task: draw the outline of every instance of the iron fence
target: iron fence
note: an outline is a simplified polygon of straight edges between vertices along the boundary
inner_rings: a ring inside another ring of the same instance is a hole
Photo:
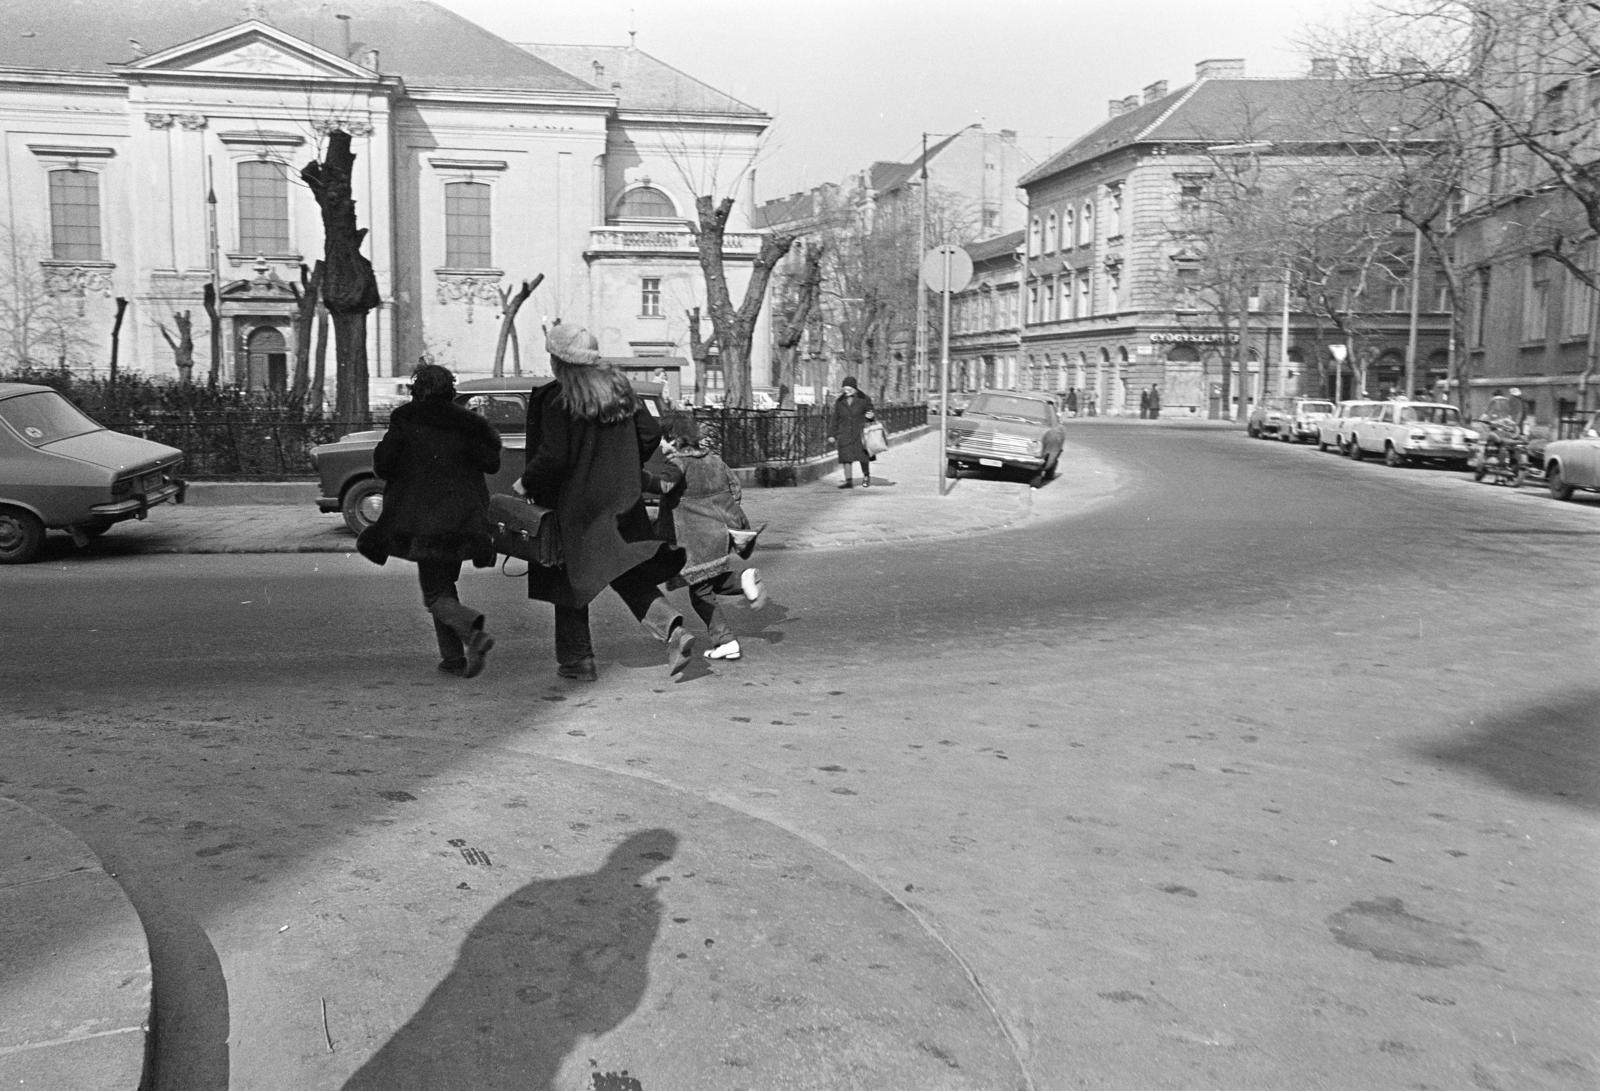
[[[311,448],[351,432],[384,427],[382,420],[307,419],[291,410],[250,408],[217,412],[173,412],[147,411],[131,416],[103,415],[100,422],[114,430],[132,433],[185,451],[185,473],[191,479],[277,480],[314,479],[317,473],[309,455]],[[834,446],[828,443],[831,407],[801,407],[788,410],[696,409],[694,416],[730,466],[793,465],[826,455]],[[926,424],[925,405],[879,407],[876,415],[892,435]]]

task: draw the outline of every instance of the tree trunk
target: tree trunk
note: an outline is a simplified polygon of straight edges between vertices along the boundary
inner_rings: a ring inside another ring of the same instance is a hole
[[[318,307],[316,313],[316,339],[312,379],[309,393],[314,407],[314,411],[319,417],[327,405],[325,389],[326,363],[329,328],[328,313],[325,307]]]
[[[294,352],[294,369],[290,395],[292,402],[297,405],[303,404],[310,385],[310,361],[314,323],[320,297],[320,285],[323,268],[321,262],[310,269],[301,264],[301,286],[293,286],[297,305],[294,326],[295,343]]]
[[[350,134],[337,129],[330,131],[323,159],[306,164],[300,174],[321,209],[325,242],[324,275],[321,287],[324,304],[333,318],[336,346],[336,416],[349,421],[369,417],[368,364],[366,353],[366,315],[382,303],[372,265],[360,250],[368,231],[358,227],[352,184],[354,159]]]
[[[774,379],[778,389],[779,406],[793,406],[793,385],[796,381],[798,349],[815,310],[820,291],[821,279],[822,245],[809,243],[805,248],[803,270],[796,296],[776,340],[778,355]]]
[[[508,289],[498,289],[502,304],[502,319],[493,364],[492,374],[496,379],[504,376],[504,359],[508,343],[515,333],[515,319],[520,308],[545,277],[541,272],[531,281],[523,280],[518,291],[513,297]]]
[[[750,277],[742,303],[737,307],[733,306],[724,268],[723,245],[727,220],[735,202],[730,197],[713,203],[712,196],[696,196],[697,223],[691,224],[707,289],[707,307],[720,349],[726,388],[725,404],[731,407],[749,408],[752,399],[751,352],[756,322],[773,268],[792,246],[798,236],[790,233],[774,233],[763,237],[761,247],[752,265]]]
[[[164,324],[158,324],[158,328],[163,337],[174,352],[175,365],[178,371],[181,385],[189,385],[192,381],[193,355],[193,345],[191,311],[173,312],[174,323],[179,332],[176,339]]]
[[[695,366],[696,381],[693,396],[697,404],[705,404],[705,394],[707,390],[705,383],[706,372],[709,367],[712,346],[716,344],[716,336],[715,331],[709,340],[703,340],[701,333],[702,316],[699,306],[687,311],[690,356]]]
[[[128,299],[118,296],[115,301],[116,308],[111,340],[111,348],[109,370],[109,376],[112,383],[116,382],[118,378],[120,338],[120,333],[128,303]]]
[[[221,321],[218,307],[217,290],[215,284],[207,283],[203,290],[203,308],[210,322],[209,342],[210,360],[208,384],[213,390],[219,385],[223,342]]]

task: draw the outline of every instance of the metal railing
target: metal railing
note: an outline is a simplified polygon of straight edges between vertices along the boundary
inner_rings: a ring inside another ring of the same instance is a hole
[[[831,424],[831,406],[801,406],[793,409],[771,410],[698,408],[693,413],[702,431],[728,465],[735,468],[768,465],[793,465],[824,456],[837,445],[828,442]],[[877,407],[875,415],[892,436],[927,424],[927,409],[925,405]]]
[[[298,419],[269,412],[242,412],[219,413],[149,414],[123,422],[105,422],[107,426],[185,451],[184,476],[195,479],[287,480],[316,478],[316,471],[310,457],[310,448],[336,439],[345,434],[383,425],[366,420]]]

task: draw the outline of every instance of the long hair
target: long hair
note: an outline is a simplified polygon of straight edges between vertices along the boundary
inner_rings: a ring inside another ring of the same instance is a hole
[[[455,378],[451,371],[439,365],[423,362],[413,370],[410,391],[414,399],[419,401],[428,400],[440,400],[447,401],[453,399],[456,393]]]
[[[551,360],[552,370],[561,387],[558,401],[570,418],[578,420],[593,420],[605,425],[630,418],[636,410],[636,395],[625,373],[610,364],[572,364],[552,355]]]

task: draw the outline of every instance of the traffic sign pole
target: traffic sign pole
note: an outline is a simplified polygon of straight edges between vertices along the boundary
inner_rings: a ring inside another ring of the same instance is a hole
[[[940,291],[943,297],[942,316],[940,443],[938,454],[939,495],[944,496],[947,491],[945,480],[947,434],[948,430],[950,369],[949,364],[949,338],[951,293],[965,288],[971,280],[973,269],[970,255],[960,246],[946,244],[929,251],[924,257],[921,267],[921,280],[925,290]]]

